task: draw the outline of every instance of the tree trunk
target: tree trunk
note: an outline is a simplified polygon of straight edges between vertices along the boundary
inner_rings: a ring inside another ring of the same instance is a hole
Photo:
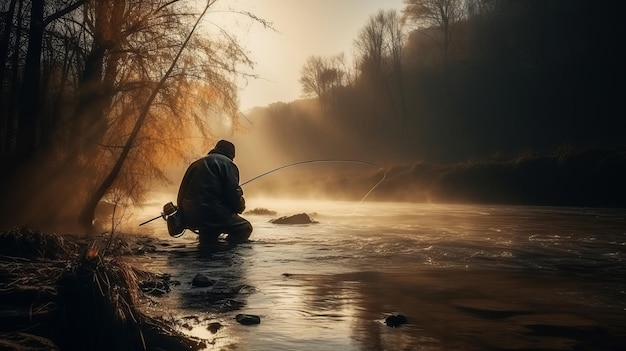
[[[19,161],[26,161],[32,157],[35,149],[39,110],[39,102],[40,70],[43,36],[43,30],[44,0],[33,0],[31,3],[31,20],[29,34],[29,40],[25,65],[24,70],[24,76],[20,99],[20,105],[17,136],[17,155]]]
[[[116,1],[112,3],[105,1],[95,2],[94,36],[91,48],[85,59],[84,70],[79,85],[77,103],[72,118],[72,129],[73,141],[69,147],[72,157],[68,158],[72,163],[74,157],[78,157],[81,153],[90,154],[95,144],[99,142],[106,132],[107,126],[105,111],[110,105],[112,97],[112,90],[105,86],[102,78],[105,68],[106,55],[110,53],[120,40],[119,35],[113,34],[121,29],[120,20],[114,16],[123,16],[123,11],[119,12],[112,10],[120,7],[124,9],[125,1]],[[111,67],[107,65],[106,71],[116,70],[117,66]]]
[[[16,111],[17,107],[15,102],[19,97],[18,93],[19,87],[18,62],[19,58],[18,51],[14,49],[14,53],[12,59],[11,86],[9,90],[10,92],[10,96],[7,107],[2,107],[6,113],[6,131],[4,143],[5,150],[7,154],[12,154],[15,149],[15,135],[16,131],[15,123]],[[15,37],[15,47],[19,49],[21,41],[20,42],[22,27],[22,16],[18,16]],[[21,15],[22,9],[22,2],[20,1],[17,13]]]
[[[0,42],[0,59],[3,65],[7,62],[8,58],[8,48],[10,40],[10,35],[12,31],[12,24],[15,11],[15,7],[17,0],[11,0],[10,4],[5,16],[5,21],[3,33],[3,36]],[[4,87],[4,80],[5,70],[1,68],[0,73],[0,87]]]

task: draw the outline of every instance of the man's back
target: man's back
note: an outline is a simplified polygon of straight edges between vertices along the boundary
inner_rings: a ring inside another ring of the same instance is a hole
[[[238,215],[245,209],[245,202],[243,198],[243,192],[239,184],[239,170],[233,161],[235,153],[234,144],[221,140],[216,145],[206,156],[192,163],[188,168],[183,178],[179,190],[177,202],[182,214],[185,227],[202,233],[212,236],[221,233],[235,234],[236,241],[242,241],[248,238],[252,230],[250,223]]]
[[[229,158],[217,153],[212,153],[192,163],[187,170],[180,186],[177,203],[183,212],[186,224],[193,229],[201,228],[204,223],[217,223],[225,221],[231,214],[235,213],[242,194],[239,184],[239,173],[237,168]]]

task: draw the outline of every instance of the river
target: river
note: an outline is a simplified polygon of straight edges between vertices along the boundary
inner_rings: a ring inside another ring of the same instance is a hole
[[[162,219],[143,226],[138,231],[154,238],[155,254],[137,257],[138,262],[151,270],[170,274],[180,285],[144,306],[148,313],[173,321],[182,332],[205,340],[209,350],[626,350],[626,209],[604,209],[545,207],[274,200],[266,199],[248,199],[248,209],[265,208],[277,212],[274,216],[246,215],[255,228],[250,242],[231,248],[221,248],[208,252],[198,249],[197,236],[189,231],[180,238],[169,238]],[[319,223],[304,225],[280,225],[269,223],[270,218],[307,212]],[[248,326],[237,323],[234,318],[239,313],[258,315],[261,319],[261,324]],[[191,287],[191,280],[199,273],[209,276],[216,284],[206,288]],[[408,321],[398,327],[389,327],[384,323],[386,316],[401,313]],[[159,213],[161,202],[157,201],[137,216],[144,219]]]

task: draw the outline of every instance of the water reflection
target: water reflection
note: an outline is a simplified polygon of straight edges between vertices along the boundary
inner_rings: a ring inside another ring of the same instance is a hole
[[[622,348],[626,343],[624,284],[626,269],[623,263],[626,226],[626,215],[620,210],[561,209],[553,208],[408,204],[290,203],[284,207],[269,203],[255,204],[252,199],[249,205],[277,210],[276,217],[301,212],[313,213],[319,224],[308,226],[278,226],[268,222],[269,217],[249,216],[255,228],[250,242],[234,247],[219,246],[206,249],[198,246],[196,236],[187,234],[156,254],[151,263],[182,283],[161,300],[168,313],[187,324],[188,332],[209,341],[210,349],[281,350],[457,350],[487,350],[520,349],[562,350],[581,349],[606,350]],[[236,313],[250,313],[262,317],[259,326],[240,326],[234,320]],[[408,323],[398,328],[390,328],[383,323],[384,318],[396,311],[408,317]],[[217,282],[208,288],[192,288],[190,283],[196,273],[203,273]]]
[[[195,234],[191,233],[175,241],[161,241],[156,252],[149,257],[143,257],[143,262],[150,270],[167,273],[174,284],[169,293],[154,299],[155,304],[146,305],[147,312],[154,316],[158,316],[170,321],[183,333],[203,339],[212,347],[230,347],[238,344],[237,324],[234,318],[236,314],[246,310],[248,297],[256,292],[256,288],[249,283],[246,256],[249,255],[250,245],[245,243],[235,246],[224,244],[200,245]],[[197,273],[206,276],[211,282],[210,286],[202,287],[193,286],[192,282]]]
[[[606,308],[589,308],[588,301],[576,300],[564,295],[564,291],[579,289],[570,282],[552,278],[540,278],[517,274],[504,274],[495,271],[487,272],[464,271],[453,269],[435,269],[408,272],[384,273],[374,271],[332,275],[295,275],[290,277],[308,288],[302,296],[305,309],[315,315],[334,316],[325,319],[325,323],[333,323],[348,319],[351,323],[351,337],[360,350],[489,350],[518,349],[564,350],[575,349],[610,349],[617,343],[611,336],[623,332],[623,328],[603,323],[618,317],[622,312]],[[398,328],[389,328],[383,322],[383,318],[395,312],[399,312],[408,317],[408,323]]]

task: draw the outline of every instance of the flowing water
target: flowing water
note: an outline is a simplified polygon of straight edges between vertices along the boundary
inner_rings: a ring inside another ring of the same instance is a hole
[[[152,270],[171,274],[171,279],[181,283],[146,306],[148,312],[175,322],[182,332],[206,340],[208,350],[581,350],[626,350],[626,210],[544,207],[454,205],[267,200],[248,200],[248,209],[261,208],[277,211],[273,216],[246,215],[255,228],[250,241],[233,248],[222,247],[209,251],[198,249],[196,234],[188,232],[177,240],[168,236],[164,221],[160,220],[141,227],[140,232],[153,236],[154,254],[136,257],[139,263]],[[304,225],[280,225],[269,223],[270,218],[307,212],[320,223]],[[239,313],[261,316],[261,324],[248,326],[238,324],[234,318]],[[213,286],[204,288],[191,287],[191,281],[198,272],[216,281]],[[404,315],[408,323],[394,328],[385,325],[385,317],[397,313]],[[142,219],[158,213],[161,204],[147,209]]]

